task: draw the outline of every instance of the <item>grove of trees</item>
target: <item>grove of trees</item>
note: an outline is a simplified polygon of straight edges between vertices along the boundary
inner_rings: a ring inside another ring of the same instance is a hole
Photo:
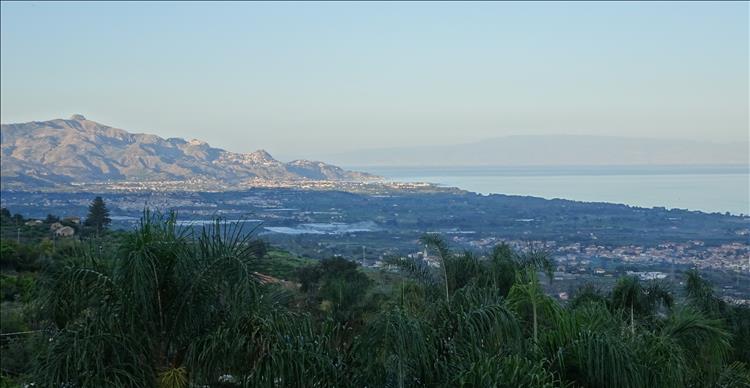
[[[437,264],[410,258],[392,258],[383,269],[366,271],[344,258],[326,259],[300,269],[288,283],[259,272],[268,268],[267,247],[239,224],[216,223],[199,229],[178,227],[174,215],[145,213],[140,226],[103,250],[83,242],[63,256],[46,262],[34,286],[29,313],[33,318],[33,353],[25,373],[13,380],[48,387],[459,387],[750,387],[750,309],[724,303],[697,271],[686,273],[683,290],[633,277],[622,277],[610,292],[584,286],[564,306],[543,292],[541,279],[551,275],[551,260],[541,251],[518,252],[503,244],[486,254],[453,251],[439,235],[425,235],[422,240]]]

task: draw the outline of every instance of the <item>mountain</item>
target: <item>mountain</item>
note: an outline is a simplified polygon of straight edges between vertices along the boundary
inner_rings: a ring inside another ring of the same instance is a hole
[[[341,165],[356,166],[528,166],[538,165],[573,166],[614,165],[685,165],[748,164],[748,142],[726,143],[702,142],[696,141],[577,135],[529,135],[494,138],[479,142],[444,146],[430,146],[395,148],[367,149],[355,152],[327,155],[325,159]]]
[[[334,181],[358,181],[374,179],[372,175],[344,170],[329,164],[304,160],[297,160],[287,163],[280,162],[263,150],[245,154],[232,152],[212,147],[204,141],[175,138],[165,139],[155,135],[132,133],[88,120],[79,114],[66,119],[14,124],[3,124],[0,129],[2,184],[4,188],[16,187],[20,188],[49,187],[83,182],[87,183],[127,181],[158,181],[209,180],[231,185],[254,179],[277,181],[304,181],[311,180]]]

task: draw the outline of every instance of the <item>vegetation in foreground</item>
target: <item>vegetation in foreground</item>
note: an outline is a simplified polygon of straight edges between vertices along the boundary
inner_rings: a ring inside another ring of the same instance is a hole
[[[685,297],[678,300],[666,284],[622,278],[611,292],[606,293],[584,286],[565,306],[544,295],[538,278],[549,273],[551,263],[542,252],[516,252],[502,244],[486,255],[454,251],[437,235],[422,238],[440,265],[409,259],[392,259],[388,270],[367,273],[341,257],[310,264],[281,255],[237,225],[216,223],[199,230],[178,227],[174,215],[146,214],[136,231],[115,236],[94,234],[81,242],[69,241],[27,254],[33,268],[18,267],[21,247],[3,240],[3,385],[32,383],[46,387],[178,387],[201,386],[229,387],[430,386],[565,387],[750,387],[750,312],[744,307],[728,305],[713,295],[712,287],[695,271],[686,275]],[[18,309],[6,310],[6,303],[15,303]]]

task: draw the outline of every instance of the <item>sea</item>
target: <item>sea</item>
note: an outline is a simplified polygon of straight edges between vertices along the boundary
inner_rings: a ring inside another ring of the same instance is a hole
[[[353,166],[349,169],[372,173],[396,182],[427,182],[449,187],[454,187],[482,194],[501,194],[540,197],[550,199],[557,198],[588,202],[608,202],[648,208],[658,207],[694,210],[711,213],[750,214],[750,165],[711,165],[707,166],[536,166],[510,167],[505,166],[435,167],[391,166],[385,167]]]

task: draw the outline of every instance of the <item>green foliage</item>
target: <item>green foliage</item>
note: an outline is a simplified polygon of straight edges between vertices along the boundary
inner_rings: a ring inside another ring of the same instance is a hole
[[[575,293],[573,297],[568,304],[570,308],[575,309],[584,305],[589,304],[605,304],[610,303],[606,296],[602,292],[601,290],[597,289],[594,285],[586,284],[578,289]]]
[[[184,367],[179,367],[175,368],[169,368],[161,372],[158,377],[159,381],[158,386],[161,388],[184,388],[188,386],[188,381],[187,372]]]
[[[611,304],[613,308],[622,310],[629,314],[631,331],[635,332],[636,317],[645,320],[652,318],[658,307],[663,306],[668,308],[672,306],[673,302],[673,298],[667,287],[659,283],[653,282],[647,285],[643,284],[638,277],[632,276],[625,276],[618,280],[611,294]]]
[[[0,268],[5,271],[11,270],[16,271],[36,271],[40,269],[39,259],[48,252],[47,245],[43,244],[34,245],[28,244],[20,244],[15,241],[4,239],[0,241]]]
[[[750,365],[750,307],[746,306],[733,306],[729,313],[729,328],[732,334],[732,342],[733,348],[731,356],[731,359]]]
[[[26,314],[21,304],[16,302],[2,302],[0,312],[0,332],[4,334],[19,332],[23,332],[29,330],[25,317]]]
[[[178,227],[174,214],[163,215],[146,212],[137,230],[116,238],[108,234],[65,247],[38,248],[37,266],[45,267],[43,273],[2,273],[3,331],[30,331],[29,340],[3,341],[3,369],[41,386],[224,387],[307,387],[311,386],[422,387],[488,386],[499,387],[748,387],[747,344],[750,316],[747,308],[728,305],[714,296],[711,285],[695,273],[688,273],[686,302],[676,301],[665,285],[626,276],[608,294],[590,286],[581,288],[567,305],[560,305],[545,293],[538,277],[551,273],[551,263],[546,253],[533,249],[520,253],[503,244],[485,255],[452,251],[444,239],[432,234],[423,238],[434,264],[415,259],[390,259],[400,272],[364,270],[354,262],[338,257],[314,263],[270,248],[238,224],[217,222],[200,230]],[[20,252],[21,245],[3,242],[3,252]],[[299,280],[299,289],[289,282],[278,285],[278,278]]]
[[[13,214],[6,208],[0,208],[0,225],[20,225],[25,221],[24,217],[20,214]]]
[[[0,300],[4,301],[17,301],[30,302],[32,290],[35,284],[35,279],[34,275],[28,274],[8,275],[4,274],[0,274]]]
[[[534,345],[538,344],[538,334],[540,325],[548,326],[558,319],[558,313],[559,307],[550,297],[545,294],[540,285],[535,271],[530,269],[523,272],[517,273],[517,279],[514,285],[512,286],[508,295],[508,302],[510,306],[530,328],[528,332],[531,336]]]
[[[502,296],[506,296],[515,282],[517,272],[539,271],[551,275],[552,265],[547,254],[543,251],[532,249],[525,253],[514,252],[508,245],[502,244],[495,247],[491,253],[489,260],[482,259],[473,253],[468,251],[456,254],[450,250],[448,245],[440,236],[433,234],[426,234],[420,241],[435,253],[438,260],[438,268],[432,267],[422,260],[410,258],[390,259],[388,263],[398,266],[415,279],[430,287],[433,292],[439,292],[448,301],[453,292],[472,283],[487,287],[498,289]]]
[[[0,370],[2,370],[0,387],[17,387],[22,386],[19,382],[28,377],[28,373],[31,372],[30,368],[35,356],[38,352],[38,347],[33,338],[26,335],[15,336],[3,338],[0,361]]]
[[[557,379],[545,366],[542,362],[534,361],[515,354],[513,355],[498,355],[480,359],[459,374],[454,380],[455,386],[466,387],[488,387],[513,388],[517,387],[526,388],[550,388],[559,386]]]
[[[670,336],[661,333],[643,332],[633,339],[631,346],[635,346],[636,356],[642,363],[646,361],[646,365],[640,368],[643,374],[643,383],[646,386],[661,387],[672,387],[677,388],[686,386],[689,379],[688,373],[689,369],[688,361],[689,357],[676,339]]]
[[[644,387],[635,350],[629,338],[623,335],[623,328],[617,318],[611,315],[604,305],[591,304],[581,307],[582,310],[562,310],[553,326],[541,333],[539,341],[539,352],[548,360],[550,366],[563,381],[567,381],[577,386],[590,387]]]
[[[750,364],[750,307],[744,306],[731,306],[719,298],[714,295],[713,286],[706,280],[695,270],[691,270],[686,273],[685,288],[689,304],[697,309],[707,316],[724,322],[732,335],[732,350],[729,358],[746,364]]]
[[[109,216],[109,212],[103,200],[100,196],[96,196],[89,206],[88,214],[85,220],[84,225],[94,230],[99,235],[112,222]]]
[[[750,370],[746,364],[738,362],[734,362],[734,363],[724,366],[716,382],[715,387],[720,388],[746,388],[750,387]]]
[[[350,324],[359,319],[366,308],[364,304],[367,292],[372,282],[366,275],[359,270],[356,262],[337,257],[320,261],[316,265],[300,268],[297,274],[301,284],[300,289],[308,293],[311,303],[318,305],[319,309],[328,312],[338,322]]]
[[[165,216],[146,212],[137,231],[127,236],[118,250],[111,253],[112,257],[100,256],[95,248],[80,251],[77,255],[54,265],[43,275],[41,303],[43,313],[55,324],[48,334],[52,339],[38,366],[37,374],[44,385],[74,384],[78,386],[151,386],[162,370],[184,367],[192,374],[199,376],[204,364],[190,364],[187,357],[192,345],[233,323],[234,309],[244,307],[230,300],[227,296],[243,296],[251,300],[258,297],[253,265],[261,248],[240,226],[217,223],[203,229],[193,244],[191,230],[178,228],[173,214]],[[226,353],[227,349],[218,349],[214,357]],[[209,382],[219,376],[204,376]]]
[[[357,338],[354,349],[355,358],[353,362],[357,372],[354,379],[357,386],[414,386],[427,385],[431,377],[440,372],[432,370],[436,365],[432,363],[438,352],[436,338],[427,322],[399,307],[393,307],[384,311],[368,324],[362,336]]]
[[[269,247],[267,251],[258,265],[258,272],[278,278],[287,280],[291,280],[295,279],[297,272],[300,268],[314,264],[315,260],[304,258],[290,253]]]
[[[690,380],[701,382],[705,385],[716,381],[730,349],[730,333],[725,330],[722,320],[708,318],[695,308],[682,306],[674,309],[661,328],[660,334],[675,341],[683,351],[689,365]]]
[[[12,216],[9,210],[8,209],[3,207],[4,208],[0,208],[0,222],[4,223],[9,222],[10,222],[10,219]]]

